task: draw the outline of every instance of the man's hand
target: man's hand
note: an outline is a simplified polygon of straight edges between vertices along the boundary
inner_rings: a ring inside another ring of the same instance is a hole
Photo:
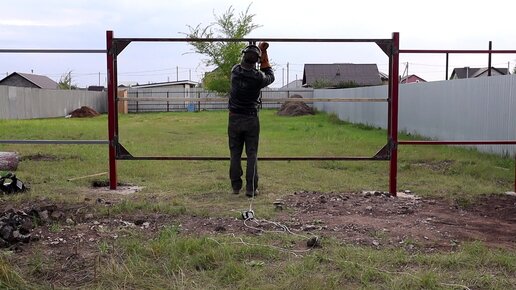
[[[269,46],[270,45],[266,42],[260,42],[258,46],[262,52],[262,53],[265,52],[266,52],[266,51]]]
[[[260,42],[258,46],[260,48],[262,55],[261,54],[260,67],[261,69],[270,68],[271,66],[270,67],[267,51],[269,44],[266,42]]]

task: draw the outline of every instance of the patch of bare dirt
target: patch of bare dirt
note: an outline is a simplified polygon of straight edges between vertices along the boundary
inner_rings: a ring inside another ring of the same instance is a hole
[[[464,208],[454,205],[442,200],[411,198],[395,198],[382,194],[361,193],[345,194],[310,192],[299,192],[286,198],[285,203],[292,209],[288,214],[284,214],[284,220],[290,220],[294,229],[303,230],[308,226],[323,236],[332,236],[350,243],[366,244],[381,247],[401,246],[426,251],[432,251],[436,249],[453,249],[462,242],[467,241],[480,240],[490,246],[516,249],[516,197],[511,196],[495,195],[481,198],[474,205]]]
[[[37,153],[36,154],[32,154],[26,155],[21,156],[20,161],[58,161],[68,159],[74,159],[81,160],[80,156],[73,156],[75,155],[67,156],[59,156],[51,154],[47,154]]]
[[[49,154],[47,154],[35,153],[37,154],[25,155],[21,157],[21,161],[27,161],[25,160],[36,161],[57,161],[61,159],[57,156]]]
[[[423,199],[408,194],[395,198],[381,192],[347,193],[331,193],[300,191],[287,196],[271,205],[279,211],[273,222],[280,223],[288,228],[291,232],[309,236],[315,235],[321,238],[323,248],[325,238],[334,238],[344,243],[370,246],[378,248],[403,248],[409,251],[429,252],[455,249],[467,241],[479,240],[490,246],[516,250],[516,196],[502,195],[485,196],[470,206],[460,207],[443,200]],[[260,219],[260,212],[256,212],[257,220],[244,222],[236,217],[207,217],[188,214],[174,215],[156,213],[148,214],[101,214],[97,211],[102,207],[109,208],[115,204],[123,201],[128,197],[121,195],[93,195],[75,205],[51,203],[45,200],[38,200],[15,207],[6,204],[0,205],[0,216],[15,212],[28,214],[31,218],[23,218],[23,228],[24,239],[9,248],[18,253],[10,257],[21,267],[34,269],[34,257],[53,260],[32,274],[47,284],[66,287],[83,286],[94,281],[102,261],[115,257],[121,254],[114,245],[116,240],[127,235],[133,235],[136,230],[150,239],[165,227],[175,225],[181,235],[255,235],[268,230],[282,230],[276,224]],[[295,249],[307,249],[308,241],[300,240]],[[34,222],[30,225],[25,224],[29,220]]]

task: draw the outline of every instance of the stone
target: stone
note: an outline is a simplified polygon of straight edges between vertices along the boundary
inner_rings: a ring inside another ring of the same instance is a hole
[[[12,226],[6,225],[0,229],[0,238],[1,238],[6,241],[8,241],[12,239],[12,234],[14,229]]]
[[[53,211],[50,216],[53,220],[59,220],[63,218],[64,218],[65,214],[61,211],[55,210],[57,211]]]
[[[48,222],[49,220],[49,215],[47,210],[42,210],[44,211],[40,211],[39,214],[40,219],[44,222]]]
[[[74,225],[75,223],[73,219],[69,218],[66,219],[66,224],[70,225]]]

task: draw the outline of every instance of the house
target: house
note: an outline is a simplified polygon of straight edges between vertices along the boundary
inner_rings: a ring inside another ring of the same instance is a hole
[[[483,68],[477,68],[466,67],[462,68],[455,68],[452,72],[450,79],[459,79],[470,78],[483,77],[488,76],[488,69],[487,67]],[[506,75],[510,74],[509,69],[507,68],[498,68],[492,67],[491,70],[491,74],[492,76],[499,75]]]
[[[154,83],[143,85],[135,85],[131,86],[131,88],[136,89],[152,89],[156,88],[161,89],[187,89],[195,87],[200,83],[196,82],[187,80],[182,80],[180,81],[162,82],[158,83]]]
[[[389,81],[389,77],[388,74],[382,73],[384,72],[379,72],[379,75],[383,85],[387,85]]]
[[[282,90],[295,89],[302,88],[302,80],[294,80],[279,89]]]
[[[47,77],[47,76],[32,74],[14,72],[9,75],[0,81],[0,85],[20,87],[36,88],[47,89],[58,89],[58,83]]]
[[[340,87],[352,84],[359,86],[369,86],[382,85],[382,83],[377,66],[376,64],[362,64],[340,63],[336,63],[334,64],[305,64],[303,75],[303,86],[308,87]]]
[[[88,86],[87,90],[90,91],[104,91],[105,89],[105,87],[103,86],[97,86],[91,85],[93,86]]]
[[[400,81],[401,84],[414,83],[425,82],[427,81],[423,79],[416,75],[412,74],[401,78]]]

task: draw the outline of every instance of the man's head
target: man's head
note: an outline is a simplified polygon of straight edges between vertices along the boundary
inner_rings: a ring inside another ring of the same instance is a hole
[[[242,63],[250,66],[254,66],[257,62],[259,62],[261,55],[261,50],[256,45],[252,44],[249,44],[242,52],[243,56],[242,57]]]

